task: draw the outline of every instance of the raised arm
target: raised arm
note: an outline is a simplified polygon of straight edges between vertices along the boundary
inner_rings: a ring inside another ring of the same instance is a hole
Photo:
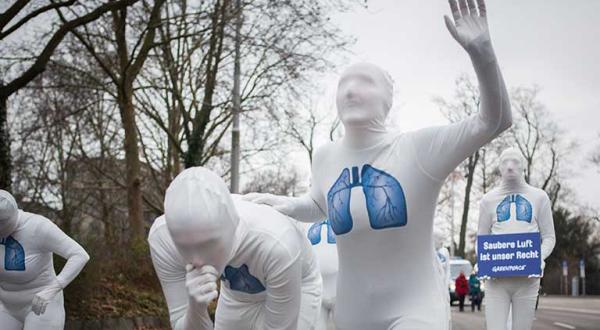
[[[474,153],[481,147],[496,137],[511,126],[512,120],[509,98],[490,38],[487,20],[487,11],[483,0],[449,0],[451,11],[454,19],[445,16],[445,23],[452,36],[467,52],[472,62],[478,80],[480,95],[479,112],[464,120],[445,126],[427,128],[417,132],[414,136],[415,150],[421,168],[430,176],[439,181],[444,180],[449,173],[465,159]]]
[[[456,0],[449,0],[454,22],[448,16],[444,16],[446,25],[454,39],[466,50],[470,57],[478,80],[481,100],[479,118],[485,123],[486,127],[491,134],[498,134],[511,126],[512,119],[508,94],[500,71],[492,44],[487,21],[487,10],[484,0],[462,0],[458,0],[458,6]]]

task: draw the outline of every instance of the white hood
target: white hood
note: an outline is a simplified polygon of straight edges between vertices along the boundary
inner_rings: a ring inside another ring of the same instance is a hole
[[[166,224],[175,244],[185,261],[197,267],[205,265],[212,265],[221,273],[231,257],[239,221],[239,217],[234,206],[230,193],[224,182],[218,175],[202,167],[194,167],[185,170],[176,177],[167,189],[164,203]]]

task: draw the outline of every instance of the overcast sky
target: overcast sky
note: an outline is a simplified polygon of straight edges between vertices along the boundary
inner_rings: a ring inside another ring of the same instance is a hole
[[[600,173],[588,165],[584,165],[591,149],[600,143],[600,0],[487,0],[488,17],[493,43],[508,87],[538,85],[540,89],[539,98],[563,129],[580,143],[581,148],[571,161],[578,176],[571,179],[570,184],[576,191],[580,201],[600,209]],[[334,16],[334,20],[345,33],[357,39],[347,63],[340,63],[340,69],[355,61],[368,61],[379,65],[390,72],[395,81],[396,94],[393,112],[401,129],[408,130],[446,122],[432,101],[433,96],[450,97],[454,90],[454,80],[462,73],[474,73],[466,53],[449,34],[443,22],[443,15],[450,13],[447,0],[369,0],[369,7]],[[333,74],[324,78],[325,92],[320,103],[331,112],[338,75]]]

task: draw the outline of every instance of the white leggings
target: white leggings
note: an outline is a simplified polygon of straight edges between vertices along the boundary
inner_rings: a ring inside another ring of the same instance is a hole
[[[45,313],[38,316],[31,309],[31,305],[30,304],[24,307],[12,308],[0,302],[0,328],[3,330],[35,330],[39,329],[60,330],[64,329],[65,319],[65,315],[63,294],[61,290],[56,296],[46,307]]]
[[[540,283],[540,278],[516,278],[501,278],[488,280],[485,287],[485,296],[486,304],[485,311],[487,330],[506,330],[509,313],[512,305],[512,330],[530,330],[532,326],[535,313],[535,306]]]

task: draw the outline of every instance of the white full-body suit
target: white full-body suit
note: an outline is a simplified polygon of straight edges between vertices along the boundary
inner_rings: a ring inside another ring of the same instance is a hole
[[[29,329],[64,329],[65,314],[62,290],[78,275],[90,258],[84,249],[48,219],[42,216],[19,210],[14,198],[6,191],[0,189],[0,329],[6,330]],[[58,276],[55,272],[53,262],[53,252],[68,260]]]
[[[432,236],[433,219],[439,191],[447,175],[466,158],[510,126],[512,122],[508,97],[490,40],[483,2],[479,1],[479,9],[475,8],[474,1],[469,1],[470,10],[464,0],[464,8],[459,10],[455,2],[452,7],[456,25],[446,16],[447,25],[452,35],[469,53],[478,78],[481,97],[480,111],[467,119],[450,125],[428,128],[406,133],[390,132],[386,130],[385,121],[392,102],[392,81],[384,71],[371,64],[353,65],[342,74],[338,85],[337,102],[338,114],[346,133],[341,140],[319,147],[313,158],[310,194],[298,198],[261,194],[249,194],[245,198],[270,205],[295,219],[312,222],[328,218],[336,235],[339,258],[339,268],[336,299],[335,324],[340,329],[444,329],[449,327],[448,317],[447,296],[443,295],[445,284],[441,278]]]
[[[434,229],[434,239],[436,254],[441,266],[441,275],[445,283],[449,284],[450,278],[450,251],[444,245],[444,235],[441,231]],[[448,288],[447,285],[444,289],[445,292],[448,293]]]
[[[316,260],[302,229],[294,224],[292,220],[269,207],[244,201],[237,197],[232,197],[221,178],[204,168],[197,167],[186,170],[176,177],[167,190],[165,200],[165,214],[154,221],[148,237],[154,267],[162,286],[169,310],[172,329],[214,329],[240,330],[249,329],[313,329],[318,319],[321,301],[322,284]],[[208,315],[207,306],[217,295],[216,281],[221,278],[221,286],[214,326]]]
[[[331,226],[327,220],[309,224],[304,224],[307,232],[307,237],[312,246],[313,250],[318,262],[323,284],[323,290],[320,317],[315,330],[327,330],[333,321],[336,296],[336,292],[338,268],[338,258],[335,234]]]
[[[523,177],[524,160],[516,149],[510,148],[502,152],[500,159],[501,184],[484,195],[480,203],[478,235],[539,232],[541,236],[541,257],[543,261],[551,254],[555,244],[555,234],[550,201],[546,193],[541,189],[533,187],[526,183]],[[508,277],[504,278],[494,278],[487,281],[486,286],[486,322],[488,330],[505,330],[510,309],[512,305],[512,329],[519,330],[527,330],[531,329],[535,311],[535,306],[539,288],[540,279],[535,277]],[[542,271],[544,265],[542,260]]]

